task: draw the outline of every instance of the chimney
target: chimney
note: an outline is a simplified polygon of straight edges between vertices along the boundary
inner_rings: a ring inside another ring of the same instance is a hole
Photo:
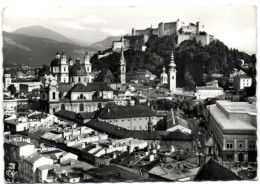
[[[149,158],[149,160],[150,162],[154,160],[154,155],[150,155]]]

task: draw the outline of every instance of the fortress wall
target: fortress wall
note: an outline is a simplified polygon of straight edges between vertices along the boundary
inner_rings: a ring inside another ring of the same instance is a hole
[[[182,42],[186,40],[190,40],[190,38],[191,40],[190,35],[178,35],[177,40],[177,45],[178,45]]]
[[[196,41],[201,43],[202,46],[204,46],[210,43],[209,36],[210,35],[196,35],[195,37]]]

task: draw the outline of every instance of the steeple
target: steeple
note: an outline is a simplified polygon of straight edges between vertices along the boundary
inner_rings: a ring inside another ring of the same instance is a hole
[[[66,59],[66,57],[64,49],[62,50],[61,59]]]
[[[119,74],[121,84],[125,84],[126,82],[126,64],[123,51],[123,48],[121,48],[121,55],[120,59]]]
[[[169,65],[170,69],[174,69],[172,68],[176,67],[176,65],[174,61],[174,56],[173,51],[171,55],[171,60]]]
[[[86,50],[85,54],[84,59],[88,59],[89,60],[88,50],[87,52]]]
[[[92,63],[91,65],[89,55],[87,50],[84,57],[84,65],[87,72],[88,73],[92,72]]]
[[[123,48],[121,48],[121,54],[120,61],[120,65],[121,65],[125,64],[125,60],[123,50]]]
[[[176,74],[177,72],[175,66],[176,68],[176,65],[174,61],[174,56],[173,51],[171,55],[171,60],[169,66],[169,75],[168,73],[169,79],[169,83],[168,81],[169,85],[169,90],[172,92],[176,91]]]

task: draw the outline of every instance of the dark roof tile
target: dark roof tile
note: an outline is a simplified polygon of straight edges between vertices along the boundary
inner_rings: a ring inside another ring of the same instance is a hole
[[[194,181],[216,181],[223,180],[221,181],[236,180],[241,180],[241,178],[230,170],[223,166],[219,163],[211,158],[207,163],[202,166],[194,178]]]

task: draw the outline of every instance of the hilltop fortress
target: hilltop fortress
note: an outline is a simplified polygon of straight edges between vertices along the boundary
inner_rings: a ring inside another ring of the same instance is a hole
[[[159,37],[168,36],[172,35],[176,37],[176,44],[178,45],[182,42],[186,40],[190,40],[194,39],[198,42],[203,46],[209,44],[215,38],[211,35],[207,34],[204,30],[204,25],[199,21],[195,23],[197,24],[190,23],[186,26],[184,22],[182,22],[178,19],[177,21],[173,22],[164,23],[162,22],[158,24],[158,28],[152,28],[152,27],[141,30],[136,30],[132,27],[132,33],[133,34],[122,37],[120,41],[114,41],[112,47],[113,51],[117,51],[117,50],[122,48],[127,49],[132,48],[145,50],[145,44],[148,40],[151,35],[155,35]]]

